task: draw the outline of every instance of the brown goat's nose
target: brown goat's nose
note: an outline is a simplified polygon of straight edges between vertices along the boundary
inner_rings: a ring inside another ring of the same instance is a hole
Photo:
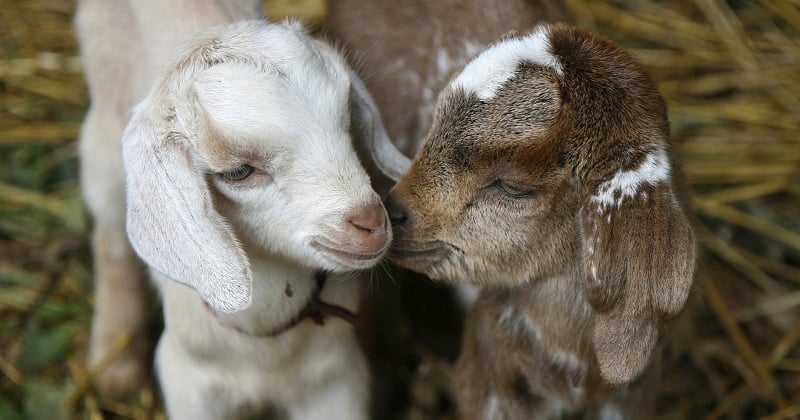
[[[391,194],[386,201],[386,207],[392,227],[401,227],[408,219],[408,214],[406,209],[401,205],[397,201]]]
[[[347,219],[349,227],[349,233],[364,253],[372,253],[380,251],[384,246],[387,240],[386,213],[383,206],[379,203],[373,203],[356,209],[350,213]]]

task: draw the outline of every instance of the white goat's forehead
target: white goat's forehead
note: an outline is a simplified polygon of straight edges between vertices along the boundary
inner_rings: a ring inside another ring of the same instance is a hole
[[[550,52],[549,32],[546,27],[541,27],[530,34],[523,37],[504,40],[492,46],[483,52],[469,63],[458,76],[454,78],[450,85],[451,89],[461,88],[468,94],[473,93],[481,100],[492,99],[505,82],[512,78],[521,62],[530,62],[552,68],[560,74],[561,70],[561,65],[557,57]]]
[[[210,33],[202,42],[213,44],[215,48],[226,52],[228,56],[253,57],[267,66],[287,72],[309,65],[313,66],[326,65],[342,66],[344,62],[342,58],[333,52],[333,48],[326,44],[315,40],[306,34],[301,24],[292,22],[281,24],[266,24],[260,21],[246,21],[227,25],[222,25],[215,28],[216,32]],[[330,69],[336,71],[341,69]]]
[[[246,64],[236,63],[221,63],[204,72],[196,80],[195,89],[199,102],[216,129],[227,137],[248,140],[262,139],[266,136],[277,139],[294,134],[310,134],[318,130],[328,130],[332,127],[341,128],[348,114],[348,81],[318,80],[326,78],[309,71],[305,81],[297,77],[288,77],[267,71],[262,71]]]

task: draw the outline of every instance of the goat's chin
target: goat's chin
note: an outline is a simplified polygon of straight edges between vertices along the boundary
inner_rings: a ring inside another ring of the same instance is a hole
[[[376,252],[367,253],[350,249],[347,245],[335,244],[320,237],[315,237],[310,241],[309,245],[317,256],[322,269],[337,272],[342,272],[368,269],[378,264],[385,254],[389,243]]]
[[[446,263],[451,256],[457,249],[442,241],[436,240],[423,242],[400,240],[393,243],[389,254],[392,262],[400,266],[429,276],[433,278],[432,274],[437,271],[437,268]]]
[[[389,254],[389,259],[394,263],[402,267],[425,275],[432,280],[452,284],[468,284],[478,286],[518,286],[527,283],[530,276],[523,272],[508,272],[509,264],[493,264],[462,249],[446,242],[437,240],[422,242],[399,240],[392,244]]]

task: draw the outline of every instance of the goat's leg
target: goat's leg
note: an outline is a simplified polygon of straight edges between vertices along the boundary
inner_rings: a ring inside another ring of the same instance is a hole
[[[111,357],[96,378],[97,389],[106,397],[120,398],[140,389],[149,376],[150,342],[145,330],[146,326],[150,289],[141,263],[129,244],[124,227],[124,186],[119,143],[124,120],[113,109],[93,105],[84,123],[80,145],[81,167],[81,184],[88,208],[94,219],[94,228],[92,241],[95,283],[94,309],[88,363],[90,367],[97,368],[104,359]],[[124,343],[120,341],[127,334],[133,339],[121,352],[113,348]]]
[[[91,106],[83,123],[79,145],[81,172],[81,187],[87,207],[94,220],[93,245],[95,280],[95,309],[93,319],[88,364],[95,368],[104,358],[115,356],[96,377],[96,385],[101,393],[110,397],[120,397],[140,388],[149,374],[149,346],[145,331],[148,288],[143,268],[132,250],[125,233],[125,195],[120,140],[129,110],[140,95],[141,84],[138,79],[142,66],[142,48],[128,1],[80,0],[75,21],[91,99]],[[122,352],[113,353],[114,345],[124,334],[130,334],[133,340]]]
[[[125,205],[124,182],[119,141],[125,121],[124,113],[118,111],[122,105],[113,103],[116,97],[112,93],[93,104],[84,122],[80,142],[81,172],[81,186],[88,208],[94,219],[94,228],[92,241],[95,281],[94,309],[88,363],[90,367],[97,367],[101,361],[108,357],[113,357],[98,374],[96,384],[99,391],[107,397],[119,398],[141,388],[149,374],[150,342],[145,330],[147,317],[149,286],[141,263],[129,244],[124,225]],[[132,340],[124,350],[114,353],[115,344],[125,335],[130,335]]]
[[[141,264],[128,243],[124,230],[121,226],[109,226],[99,222],[94,227],[93,241],[95,281],[95,304],[89,353],[89,365],[96,368],[106,357],[111,357],[108,364],[99,372],[95,384],[106,397],[118,398],[129,394],[144,386],[149,376],[150,339],[145,332],[148,306],[148,287]],[[117,347],[124,344],[126,335],[132,340],[119,352]]]
[[[106,357],[112,357],[96,378],[97,389],[104,395],[113,398],[119,398],[141,388],[149,374],[150,344],[145,330],[147,317],[149,288],[143,266],[132,249],[125,232],[124,217],[125,212],[123,175],[119,140],[125,119],[112,109],[101,104],[92,106],[84,122],[80,143],[81,169],[81,185],[88,208],[94,219],[94,227],[92,240],[95,294],[88,364],[95,369]],[[131,335],[132,341],[121,351],[113,350],[117,343],[126,335]]]

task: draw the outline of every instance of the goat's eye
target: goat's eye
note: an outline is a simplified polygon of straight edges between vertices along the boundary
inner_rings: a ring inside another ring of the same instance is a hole
[[[220,174],[224,179],[232,181],[240,181],[245,179],[253,173],[254,169],[251,165],[242,165],[230,171],[223,172]]]
[[[502,180],[498,180],[496,183],[497,188],[510,197],[515,198],[525,198],[531,196],[532,190],[521,187],[511,184],[506,181]]]

